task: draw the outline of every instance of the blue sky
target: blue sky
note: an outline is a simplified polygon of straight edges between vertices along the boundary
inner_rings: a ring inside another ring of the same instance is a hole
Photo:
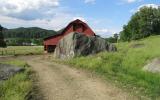
[[[5,27],[9,28],[26,27],[39,27],[47,29],[56,30],[58,30],[64,27],[71,21],[78,18],[84,21],[89,24],[89,25],[97,34],[103,36],[101,37],[106,37],[111,36],[115,33],[117,33],[121,31],[124,24],[128,22],[130,18],[140,7],[145,6],[150,6],[155,7],[157,8],[160,4],[160,0],[0,0],[0,24]]]

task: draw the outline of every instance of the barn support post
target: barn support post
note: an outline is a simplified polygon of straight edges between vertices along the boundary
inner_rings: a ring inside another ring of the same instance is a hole
[[[48,53],[48,45],[46,45],[46,50]]]
[[[3,55],[3,49],[2,51],[2,57]]]
[[[15,50],[13,51],[14,55],[16,55]]]
[[[44,45],[44,51],[46,51],[46,45]]]
[[[7,50],[5,50],[5,54],[7,55]]]

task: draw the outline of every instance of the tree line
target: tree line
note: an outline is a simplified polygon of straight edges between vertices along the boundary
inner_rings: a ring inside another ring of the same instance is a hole
[[[128,23],[128,24],[123,26],[123,31],[120,32],[120,39],[123,41],[128,41],[135,40],[147,37],[153,35],[160,35],[160,8],[147,7],[143,7],[133,15]]]
[[[56,31],[43,29],[37,27],[33,27],[27,28],[19,27],[21,28],[12,29],[8,29],[4,28],[3,33],[5,40],[8,46],[9,45],[15,46],[18,45],[32,45],[30,44],[38,45],[42,45],[43,43],[43,39],[46,37],[53,35],[57,33]]]

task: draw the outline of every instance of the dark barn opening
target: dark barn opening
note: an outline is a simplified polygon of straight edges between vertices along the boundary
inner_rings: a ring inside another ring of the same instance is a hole
[[[55,51],[56,45],[48,45],[47,52],[51,53]]]

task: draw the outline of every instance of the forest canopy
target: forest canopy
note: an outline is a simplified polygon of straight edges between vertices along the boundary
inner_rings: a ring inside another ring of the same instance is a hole
[[[133,15],[128,23],[128,24],[123,26],[123,31],[120,32],[120,38],[122,41],[126,41],[135,40],[150,36],[151,35],[160,35],[160,8],[147,7],[143,7]]]
[[[18,45],[30,45],[31,43],[37,45],[41,45],[43,44],[43,40],[44,38],[52,35],[57,34],[57,32],[52,30],[40,29],[42,28],[34,27],[27,28],[19,27],[21,28],[9,29],[4,29],[3,32],[4,37],[6,41],[7,45],[13,45],[11,46]]]

